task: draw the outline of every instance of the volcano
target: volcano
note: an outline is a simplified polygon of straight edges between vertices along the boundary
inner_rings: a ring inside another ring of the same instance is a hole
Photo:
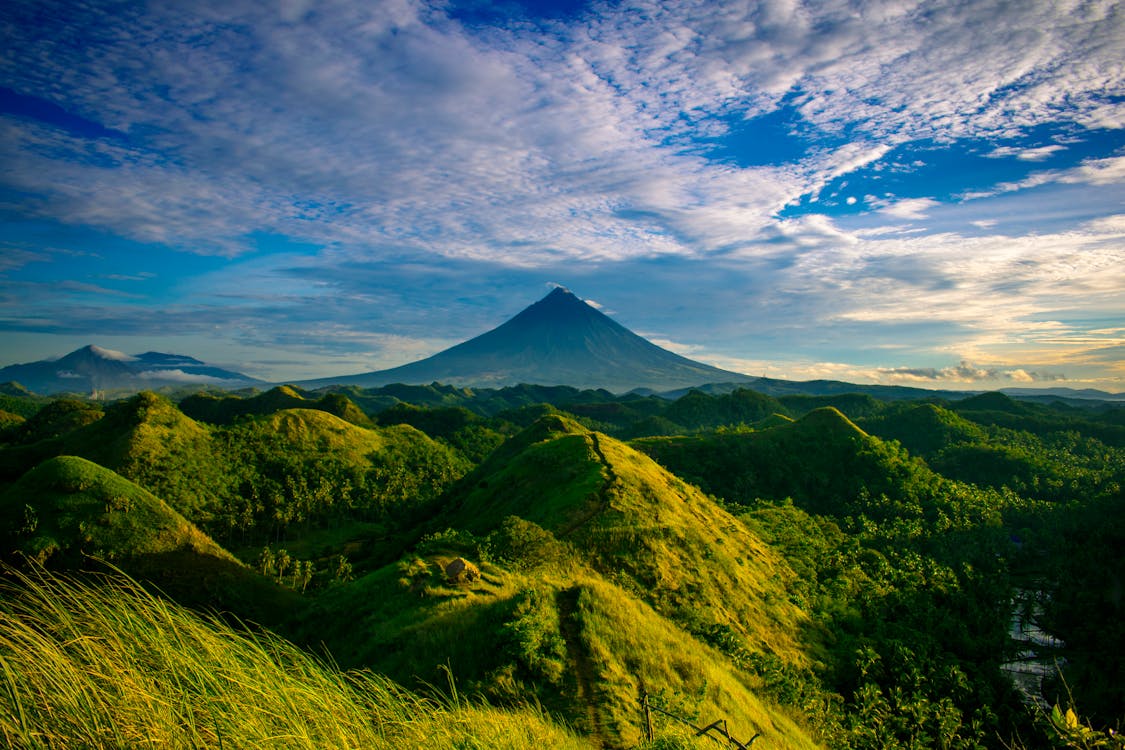
[[[307,381],[304,386],[349,385],[373,387],[395,383],[420,384],[439,382],[452,385],[478,387],[500,387],[521,384],[564,385],[582,388],[600,388],[619,393],[637,389],[668,390],[712,383],[750,382],[756,378],[694,361],[660,347],[634,333],[560,286],[497,328],[422,360],[390,369],[361,374]]]

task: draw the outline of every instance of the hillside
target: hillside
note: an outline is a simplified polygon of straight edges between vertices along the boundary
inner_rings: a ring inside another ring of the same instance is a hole
[[[573,546],[593,569],[624,582],[665,616],[686,617],[694,599],[712,602],[712,623],[730,628],[747,640],[747,648],[799,660],[794,632],[803,618],[799,610],[784,605],[785,564],[742,527],[737,521],[694,488],[619,441],[585,429],[561,417],[547,417],[511,440],[462,483],[461,490],[452,494],[453,508],[441,523],[484,534],[510,515],[535,523]],[[767,608],[764,598],[780,600]]]
[[[47,562],[56,555],[80,562],[82,557],[89,556],[110,561],[187,549],[198,555],[205,555],[234,562],[234,558],[161,500],[111,471],[82,458],[64,456],[48,460],[30,471],[0,496],[0,525],[9,536],[7,549],[16,549],[40,563]]]
[[[787,600],[785,585],[793,575],[784,562],[739,522],[695,490],[623,444],[560,417],[546,417],[507,441],[448,497],[448,508],[431,526],[442,529],[401,561],[322,595],[306,627],[346,665],[372,665],[406,683],[435,680],[443,663],[494,700],[515,704],[529,698],[571,719],[610,747],[629,747],[641,739],[637,700],[642,689],[693,715],[725,716],[746,738],[761,731],[775,748],[817,746],[767,694],[762,680],[749,667],[758,656],[800,666],[808,659],[799,635],[808,618]],[[480,574],[462,582],[450,579],[449,564],[468,557]],[[728,653],[739,653],[748,671],[730,669]]]
[[[5,530],[3,544],[5,558],[27,560],[56,569],[101,569],[106,562],[192,606],[235,613],[239,617],[280,624],[304,605],[292,594],[249,569],[162,500],[113,472],[79,457],[62,456],[48,460],[31,470],[0,496],[0,528]]]
[[[327,412],[353,424],[366,427],[372,426],[371,420],[345,395],[338,393],[327,393],[314,398],[300,392],[292,386],[278,386],[265,392],[249,397],[203,393],[189,395],[179,402],[178,407],[186,415],[196,420],[218,425],[228,425],[247,415],[267,415],[283,409],[300,408],[314,409]]]
[[[55,455],[79,455],[113,470],[154,493],[217,538],[245,545],[287,539],[290,531],[299,532],[348,521],[381,522],[422,512],[450,483],[469,469],[466,459],[407,425],[367,429],[317,409],[285,409],[227,426],[213,427],[189,418],[163,397],[145,391],[108,407],[103,418],[33,444],[0,449],[0,467],[10,482],[29,467]]]
[[[789,496],[812,512],[841,515],[854,511],[863,498],[884,495],[904,501],[939,480],[923,463],[904,454],[901,450],[868,435],[835,408],[825,407],[812,411],[800,419],[756,432],[637,439],[632,444],[678,475],[727,501],[751,507],[757,498],[780,500]]]
[[[455,692],[445,699],[424,699],[372,673],[344,673],[269,633],[250,633],[211,618],[205,618],[147,592],[119,577],[83,582],[41,574],[22,576],[5,571],[7,580],[0,584],[0,647],[5,667],[0,673],[0,734],[11,747],[78,747],[109,750],[142,745],[169,747],[275,747],[316,749],[346,747],[385,750],[409,747],[590,750],[594,746],[532,710],[502,711],[459,700]]]

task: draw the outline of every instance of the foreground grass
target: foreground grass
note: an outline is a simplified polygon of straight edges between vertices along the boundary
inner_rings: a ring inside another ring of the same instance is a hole
[[[587,748],[591,746],[532,710],[506,711],[463,702],[452,688],[445,700],[423,699],[370,672],[344,672],[325,664],[278,637],[266,633],[248,634],[155,597],[124,577],[99,578],[96,583],[60,578],[41,572],[28,575],[8,571],[8,580],[0,584],[0,745],[23,748],[217,747],[354,748]]]

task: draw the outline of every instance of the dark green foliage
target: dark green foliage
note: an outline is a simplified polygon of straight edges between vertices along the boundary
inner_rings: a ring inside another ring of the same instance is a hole
[[[18,414],[0,409],[0,444],[8,442],[15,433],[17,429],[26,421],[24,417]]]
[[[688,429],[713,428],[725,425],[752,424],[775,413],[787,411],[778,400],[747,389],[738,389],[729,394],[714,396],[709,396],[697,391],[692,391],[672,403],[661,416]]]
[[[921,463],[900,449],[867,435],[834,408],[828,407],[813,411],[800,420],[760,432],[711,434],[686,437],[641,439],[633,444],[679,475],[729,502],[751,506],[757,498],[783,499],[790,496],[811,511],[836,515],[851,512],[862,504],[867,512],[881,516],[896,513],[896,509],[867,503],[867,499],[887,496],[895,503],[914,503],[940,480]]]
[[[289,410],[263,419],[244,421],[215,434],[217,449],[225,458],[230,498],[217,510],[214,525],[247,540],[282,540],[317,529],[358,521],[409,524],[424,516],[445,488],[469,469],[466,461],[407,425],[395,426],[376,431],[360,429],[314,410]]]
[[[344,394],[329,392],[317,398],[292,386],[280,386],[260,394],[246,398],[225,394],[197,393],[180,400],[179,407],[182,412],[193,419],[219,425],[228,425],[247,415],[268,415],[284,409],[305,408],[324,411],[356,425],[370,427],[372,423],[369,417]]]
[[[0,383],[0,410],[12,413],[28,419],[49,402],[48,398],[36,395],[18,383],[12,382]]]
[[[379,413],[378,422],[382,425],[408,424],[424,432],[433,438],[442,440],[452,446],[473,463],[479,463],[504,440],[505,423],[500,420],[486,420],[462,407],[447,407],[425,408],[401,403]]]
[[[28,418],[12,435],[14,443],[29,444],[59,436],[96,421],[104,415],[100,406],[88,402],[71,399],[58,399],[48,403]]]
[[[1113,411],[1100,412],[1089,410],[1078,410],[1061,405],[1047,405],[1014,400],[1002,393],[986,393],[952,404],[950,408],[968,419],[982,425],[993,425],[1028,432],[1042,436],[1061,431],[1076,431],[1114,447],[1125,447],[1125,428],[1115,416]]]
[[[778,402],[783,406],[777,412],[794,416],[801,416],[817,409],[831,407],[836,409],[855,420],[880,414],[890,406],[890,402],[884,401],[867,394],[853,393],[839,393],[841,394],[816,396],[806,395],[787,395],[778,397]]]
[[[932,403],[896,405],[883,411],[880,415],[857,421],[865,430],[884,439],[896,440],[913,455],[931,458],[944,448],[959,444],[980,442],[986,439],[985,429],[953,412]]]
[[[1071,503],[1050,513],[1051,536],[1046,540],[1052,553],[1045,577],[1045,626],[1065,643],[1063,675],[1071,695],[1060,695],[1061,700],[1072,698],[1094,725],[1125,727],[1125,661],[1120,656],[1125,653],[1125,493],[1117,492],[1086,503]]]
[[[564,566],[574,553],[573,549],[561,542],[552,534],[537,524],[517,516],[508,516],[488,537],[488,548],[492,556],[500,563],[513,570],[523,571],[546,566]]]

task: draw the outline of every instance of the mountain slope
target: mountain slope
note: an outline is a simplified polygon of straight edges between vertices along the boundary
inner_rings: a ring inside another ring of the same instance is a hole
[[[304,386],[315,387],[333,384],[349,384],[370,387],[399,382],[421,384],[436,382],[485,387],[530,383],[606,389],[620,393],[640,387],[664,390],[713,382],[750,382],[751,377],[696,362],[664,349],[635,334],[564,289],[558,288],[497,328],[423,360],[387,370],[304,382]]]

